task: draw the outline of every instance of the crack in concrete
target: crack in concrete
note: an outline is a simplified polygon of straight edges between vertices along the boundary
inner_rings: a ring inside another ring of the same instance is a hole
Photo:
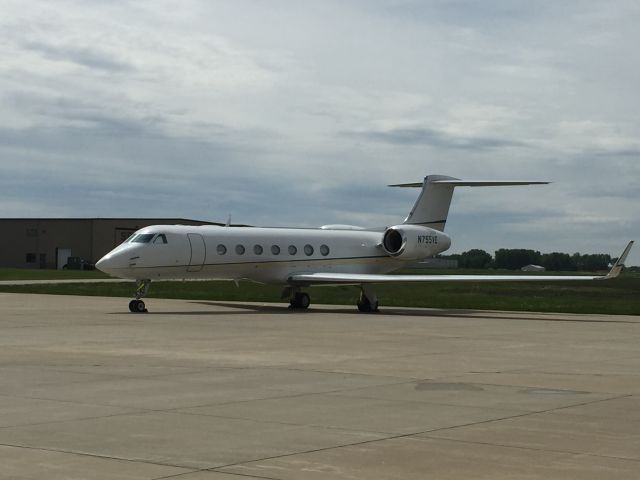
[[[385,438],[367,440],[328,447],[319,448],[301,452],[271,456],[244,462],[238,462],[208,469],[208,471],[218,471],[225,474],[222,469],[268,460],[272,460],[294,456],[314,453],[355,446],[364,445],[403,438],[409,438],[436,432],[440,432],[460,428],[497,422],[516,418],[520,418],[543,413],[548,413],[568,408],[602,402],[630,396],[631,395],[623,395],[606,399],[600,399],[588,402],[583,402],[570,406],[565,406],[508,416],[496,419],[491,419],[459,425],[403,434],[392,435]],[[574,455],[578,453],[587,456],[594,456],[604,458],[620,459],[616,457],[600,455],[593,455],[583,452],[568,452],[553,450],[547,450],[550,452],[571,454]],[[631,460],[626,458],[620,458],[623,460]],[[430,435],[424,438],[431,438]],[[441,440],[448,440],[445,437]],[[435,438],[440,439],[436,436]]]

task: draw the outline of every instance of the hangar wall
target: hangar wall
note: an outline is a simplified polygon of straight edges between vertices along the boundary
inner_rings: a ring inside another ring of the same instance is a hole
[[[71,251],[69,256],[82,258],[93,264],[105,254],[123,241],[135,231],[146,226],[164,224],[203,225],[207,224],[220,225],[216,223],[185,219],[113,218],[66,219],[62,218],[32,218],[30,219],[0,219],[0,267],[25,268],[45,268],[52,269],[59,268],[57,253],[59,249]]]

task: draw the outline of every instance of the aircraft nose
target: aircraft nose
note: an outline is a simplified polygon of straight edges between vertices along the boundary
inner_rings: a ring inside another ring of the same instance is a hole
[[[126,252],[110,252],[102,257],[95,265],[97,269],[107,274],[115,276],[121,276],[130,267],[129,256]]]
[[[97,269],[107,274],[112,274],[114,266],[113,254],[108,254],[99,259],[95,266]]]
[[[106,263],[105,257],[103,257],[97,261],[95,265],[95,267],[99,270],[104,272],[103,268],[105,267]]]

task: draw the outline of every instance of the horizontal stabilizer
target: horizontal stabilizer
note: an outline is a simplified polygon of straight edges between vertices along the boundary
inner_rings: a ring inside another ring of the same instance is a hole
[[[453,179],[448,180],[435,180],[428,182],[432,184],[439,184],[453,186],[467,186],[471,187],[492,186],[528,185],[533,185],[548,184],[551,182],[543,181],[469,181]],[[424,186],[424,182],[413,182],[415,183],[393,184],[387,186],[392,187],[415,187],[419,188]]]

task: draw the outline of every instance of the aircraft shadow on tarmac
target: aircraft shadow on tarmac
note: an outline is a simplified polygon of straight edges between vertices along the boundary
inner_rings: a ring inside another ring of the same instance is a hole
[[[192,301],[188,303],[208,306],[229,308],[233,310],[163,311],[150,310],[146,315],[174,315],[197,316],[239,315],[260,313],[271,314],[289,314],[296,315],[317,314],[324,315],[347,314],[356,314],[363,317],[370,316],[375,317],[380,316],[417,317],[456,318],[463,318],[483,320],[487,319],[494,320],[556,322],[640,324],[640,321],[607,319],[593,318],[586,318],[581,316],[569,317],[564,316],[573,314],[558,314],[543,312],[535,312],[536,316],[529,316],[526,311],[521,314],[514,312],[484,312],[476,310],[440,309],[421,309],[382,307],[380,312],[374,313],[359,313],[354,307],[313,309],[313,307],[307,310],[293,310],[283,305],[248,304],[213,301]],[[565,318],[556,318],[561,315]]]

